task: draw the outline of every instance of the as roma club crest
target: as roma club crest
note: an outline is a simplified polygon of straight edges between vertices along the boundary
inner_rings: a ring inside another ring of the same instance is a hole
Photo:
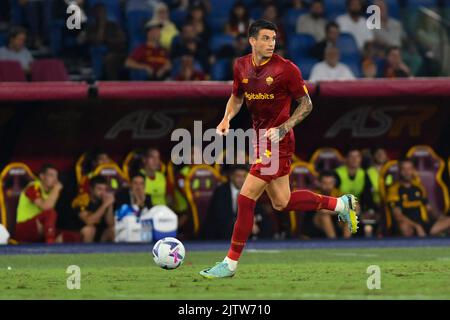
[[[270,76],[269,75],[266,79],[267,86],[268,84],[270,86],[273,82],[274,81],[272,77]]]

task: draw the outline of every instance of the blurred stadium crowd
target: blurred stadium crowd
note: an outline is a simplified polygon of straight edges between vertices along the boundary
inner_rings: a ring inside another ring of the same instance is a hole
[[[120,167],[105,151],[98,150],[84,154],[77,161],[75,172],[76,188],[71,188],[73,181],[50,164],[44,165],[36,176],[24,163],[11,163],[1,173],[2,185],[0,200],[2,214],[8,216],[8,228],[16,242],[71,242],[114,241],[114,224],[123,204],[138,207],[137,214],[156,205],[166,205],[178,215],[178,238],[183,239],[216,239],[229,240],[237,213],[237,196],[248,172],[248,164],[208,165],[204,164],[175,166],[171,161],[163,161],[157,148],[129,152]],[[450,157],[447,164],[428,146],[414,146],[399,160],[390,159],[385,149],[361,150],[349,148],[344,155],[339,150],[332,148],[321,148],[315,151],[308,162],[293,156],[291,171],[291,189],[306,188],[325,195],[338,196],[347,193],[355,194],[361,202],[361,227],[355,237],[417,236],[421,237],[446,235],[450,230],[448,180],[450,172]],[[263,196],[256,206],[252,239],[277,239],[348,238],[352,236],[346,227],[337,221],[336,217],[325,210],[317,212],[278,212],[273,209],[268,198]],[[194,158],[198,151],[194,148],[191,153]]]
[[[360,78],[428,76],[450,75],[450,51],[448,31],[450,16],[450,1],[445,0],[257,0],[60,0],[11,0],[0,2],[0,81],[119,80],[231,80],[233,59],[249,52],[246,31],[250,22],[260,17],[276,23],[279,29],[276,53],[293,60],[301,69],[306,80],[334,80]],[[81,30],[70,30],[66,27],[67,7],[73,1],[83,10]],[[381,29],[369,30],[366,26],[366,7],[373,3],[381,8]],[[424,11],[420,8],[428,8],[434,11]]]

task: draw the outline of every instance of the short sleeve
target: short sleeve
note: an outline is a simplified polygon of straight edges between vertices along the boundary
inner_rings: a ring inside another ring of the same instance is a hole
[[[287,81],[287,89],[288,91],[295,100],[308,94],[308,92],[304,81],[300,70],[296,65],[289,61],[288,66],[286,71]]]
[[[33,202],[38,199],[41,198],[41,194],[40,189],[35,186],[36,185],[32,185],[28,187],[27,187],[25,191],[25,196],[30,200]]]
[[[129,57],[134,60],[138,62],[144,62],[145,58],[144,57],[144,53],[145,51],[142,46],[138,46],[140,47],[135,48],[132,52]]]
[[[237,61],[234,63],[233,70],[233,83],[232,94],[237,97],[241,97],[243,95],[243,91],[240,74],[240,69],[239,69]]]

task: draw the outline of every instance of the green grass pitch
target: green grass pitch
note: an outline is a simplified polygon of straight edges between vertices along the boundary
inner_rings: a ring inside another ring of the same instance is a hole
[[[422,247],[420,248],[356,249],[320,249],[248,251],[243,255],[238,272],[234,278],[222,279],[203,279],[198,275],[198,271],[222,259],[225,252],[188,252],[184,264],[178,269],[169,271],[158,268],[153,262],[150,253],[93,254],[7,255],[0,255],[0,299],[257,299],[450,299],[450,249],[442,247]],[[70,265],[78,265],[81,269],[81,290],[69,290],[66,285],[67,277],[66,269]],[[366,268],[371,265],[378,265],[381,270],[381,289],[369,290],[366,285],[369,275]]]

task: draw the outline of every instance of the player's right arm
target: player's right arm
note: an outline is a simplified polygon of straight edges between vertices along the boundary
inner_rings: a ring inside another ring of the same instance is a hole
[[[59,197],[59,195],[63,187],[61,183],[58,182],[51,190],[47,198],[45,199],[39,196],[34,198],[33,201],[34,204],[44,211],[49,210],[54,208]]]
[[[230,122],[239,111],[243,103],[243,96],[239,97],[238,97],[233,94],[232,94],[227,102],[225,114],[222,120],[218,126],[217,125],[216,132],[220,135],[224,135],[228,134],[229,129],[230,125]]]
[[[230,121],[234,118],[239,111],[243,103],[244,98],[242,84],[241,85],[240,73],[237,60],[233,68],[233,86],[232,93],[227,103],[224,117],[216,129],[217,134],[224,135],[228,134]]]

